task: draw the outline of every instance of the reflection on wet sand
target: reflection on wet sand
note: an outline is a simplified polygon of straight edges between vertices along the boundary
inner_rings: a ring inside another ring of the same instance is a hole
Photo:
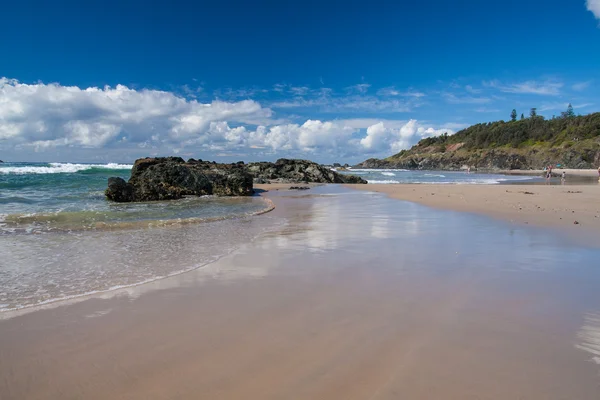
[[[586,311],[600,308],[599,273],[595,267],[600,250],[582,247],[550,232],[513,226],[475,216],[435,210],[373,194],[329,186],[311,189],[316,196],[271,194],[278,208],[255,221],[277,226],[218,261],[195,271],[131,289],[124,298],[98,299],[0,321],[0,376],[11,377],[0,382],[1,398],[102,398],[319,399],[600,399],[597,366],[588,362],[588,352],[598,357],[598,316],[588,315],[583,329],[577,334]]]
[[[592,355],[591,360],[600,365],[600,313],[588,313],[585,317],[585,322],[578,335],[579,340],[579,344],[577,344],[577,348],[584,350]]]

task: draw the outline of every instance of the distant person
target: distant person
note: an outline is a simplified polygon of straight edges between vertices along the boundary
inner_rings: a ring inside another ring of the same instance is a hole
[[[470,174],[470,170],[471,170],[469,165],[467,169],[467,174]],[[600,172],[600,167],[599,170]]]
[[[561,179],[561,183],[562,181],[563,185],[566,179],[566,171],[563,171],[562,174]]]

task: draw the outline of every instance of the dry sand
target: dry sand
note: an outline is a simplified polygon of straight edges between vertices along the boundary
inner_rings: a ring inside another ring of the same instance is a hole
[[[544,227],[556,227],[573,232],[600,233],[600,185],[435,185],[397,184],[391,185],[377,184],[367,185],[347,185],[352,188],[384,193],[394,198],[423,204],[431,207],[482,214],[520,224],[531,224]]]

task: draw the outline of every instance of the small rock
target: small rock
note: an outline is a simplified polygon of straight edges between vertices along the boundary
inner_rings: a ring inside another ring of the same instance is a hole
[[[576,225],[581,224],[577,221],[574,221],[575,226]]]

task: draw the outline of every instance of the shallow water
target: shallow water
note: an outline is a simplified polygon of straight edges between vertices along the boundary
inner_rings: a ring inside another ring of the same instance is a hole
[[[103,194],[109,176],[129,177],[131,165],[115,164],[23,163],[0,163],[0,312],[141,283],[197,268],[217,259],[261,232],[262,228],[249,223],[247,217],[270,207],[264,200],[254,197],[233,198],[193,197],[172,201],[122,204],[108,201]]]
[[[540,182],[543,180],[539,177],[478,173],[468,173],[465,171],[438,171],[416,170],[392,169],[351,169],[340,173],[347,174],[357,175],[371,183],[395,184],[400,183],[427,184],[488,184],[511,183],[521,182],[528,183]]]

